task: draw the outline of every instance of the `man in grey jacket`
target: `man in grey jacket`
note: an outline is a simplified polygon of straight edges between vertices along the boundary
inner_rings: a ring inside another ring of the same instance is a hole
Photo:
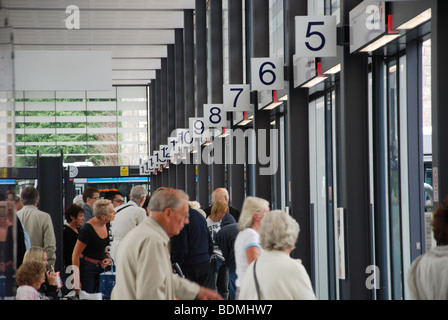
[[[51,217],[48,213],[38,210],[37,206],[39,202],[39,193],[35,188],[30,186],[24,189],[21,194],[22,204],[23,202],[23,208],[17,212],[17,215],[30,238],[31,246],[37,246],[43,248],[47,254],[47,258],[49,265],[54,267],[56,256],[56,242],[54,230]]]

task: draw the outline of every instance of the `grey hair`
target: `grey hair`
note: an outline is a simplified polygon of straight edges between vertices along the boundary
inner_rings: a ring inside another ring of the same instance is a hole
[[[140,201],[142,197],[146,197],[146,196],[148,193],[147,189],[140,185],[137,185],[132,188],[130,192],[130,197],[133,201],[134,200]]]
[[[269,207],[269,202],[266,200],[261,198],[249,196],[245,199],[239,219],[238,224],[238,229],[242,231],[243,230],[251,226],[253,221],[253,215],[257,213],[266,207]]]
[[[293,248],[297,240],[300,229],[297,221],[285,212],[278,210],[274,210],[267,213],[261,222],[259,233],[261,246],[266,250],[283,250]]]
[[[223,201],[225,201],[225,197],[229,198],[229,194],[227,190],[228,189],[222,188],[216,188],[212,194],[212,202],[214,203],[220,200]]]
[[[176,210],[182,206],[186,202],[188,202],[189,198],[187,194],[183,191],[178,189],[166,188],[161,189],[153,193],[150,200],[147,208],[151,211],[159,212],[163,211],[167,208],[171,208],[174,210]]]
[[[109,212],[109,206],[112,202],[110,200],[106,199],[99,199],[93,204],[93,208],[94,216],[98,218],[99,218],[102,216],[107,216]]]
[[[34,205],[38,202],[39,198],[39,194],[37,189],[31,186],[28,186],[22,190],[21,195],[22,204],[25,205]]]

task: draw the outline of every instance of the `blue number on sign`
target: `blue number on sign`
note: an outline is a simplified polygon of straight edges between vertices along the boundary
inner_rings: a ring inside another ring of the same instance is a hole
[[[194,128],[194,133],[198,135],[201,135],[204,131],[204,125],[203,121],[199,120],[195,120],[193,124]],[[199,127],[198,125],[199,123]]]
[[[189,130],[187,131],[185,131],[184,136],[184,140],[186,144],[192,144],[193,142],[193,137],[191,135]],[[190,138],[188,140],[187,134]]]
[[[276,69],[276,66],[271,62],[265,62],[260,66],[259,75],[260,81],[265,85],[272,85],[276,80],[276,74],[271,70],[263,70],[265,66],[269,65],[270,66],[274,69]],[[265,81],[264,77],[268,72],[269,75],[270,73],[272,77],[271,81]]]
[[[241,88],[231,88],[230,91],[238,91],[238,92],[234,100],[234,102],[233,107],[236,108],[237,106],[237,101],[239,97],[243,91],[245,89]]]
[[[210,116],[209,118],[211,123],[215,124],[220,123],[222,118],[221,117],[220,112],[221,114],[221,109],[217,107],[212,107],[210,110],[211,115]],[[216,119],[217,116],[218,120],[216,121],[213,120]],[[217,110],[217,112],[214,112],[214,110]]]
[[[309,42],[305,42],[306,47],[310,50],[313,51],[318,51],[322,49],[325,45],[326,41],[325,36],[321,33],[317,31],[311,31],[312,26],[324,25],[324,23],[323,21],[320,21],[316,22],[309,22],[306,34],[306,37],[309,38],[312,36],[316,36],[320,37],[321,41],[321,43],[319,46],[315,47],[311,46]]]

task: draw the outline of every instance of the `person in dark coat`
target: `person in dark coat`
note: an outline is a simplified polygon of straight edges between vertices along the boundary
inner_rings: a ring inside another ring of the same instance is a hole
[[[236,274],[236,267],[234,251],[234,243],[239,231],[238,227],[238,223],[231,223],[221,227],[221,228],[217,234],[215,240],[217,244],[221,250],[223,255],[225,259],[225,263],[228,269],[229,273],[229,293],[228,300],[235,300],[236,290],[236,285],[235,283],[237,275]]]
[[[228,213],[234,217],[235,221],[237,221],[238,222],[240,214],[239,210],[229,205],[229,194],[226,188],[218,188],[213,191],[212,198],[212,205],[204,209],[205,212],[207,217],[211,214],[211,209],[213,205],[216,201],[223,201],[227,204],[229,208],[229,212]]]
[[[208,275],[210,258],[213,252],[213,242],[208,230],[206,220],[200,212],[189,207],[189,224],[186,224],[179,234],[171,238],[171,260],[172,264],[178,263],[183,273],[186,278],[203,286],[205,285]]]

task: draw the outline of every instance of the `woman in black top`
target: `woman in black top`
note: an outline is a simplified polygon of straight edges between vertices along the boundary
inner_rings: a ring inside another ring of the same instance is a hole
[[[81,206],[74,204],[70,204],[66,209],[65,213],[64,213],[67,223],[64,227],[63,232],[63,242],[64,246],[63,250],[64,264],[64,270],[72,264],[72,253],[79,235],[79,229],[82,225],[84,220],[84,210]]]
[[[75,283],[75,291],[79,294],[79,288],[89,293],[93,293],[98,292],[98,283],[99,275],[111,262],[110,258],[106,255],[106,248],[109,244],[109,233],[106,224],[114,220],[115,212],[114,207],[110,200],[100,199],[95,202],[93,209],[94,217],[87,222],[81,231],[73,251],[72,262],[74,266],[75,275],[74,279]],[[77,269],[80,271],[78,276]]]

